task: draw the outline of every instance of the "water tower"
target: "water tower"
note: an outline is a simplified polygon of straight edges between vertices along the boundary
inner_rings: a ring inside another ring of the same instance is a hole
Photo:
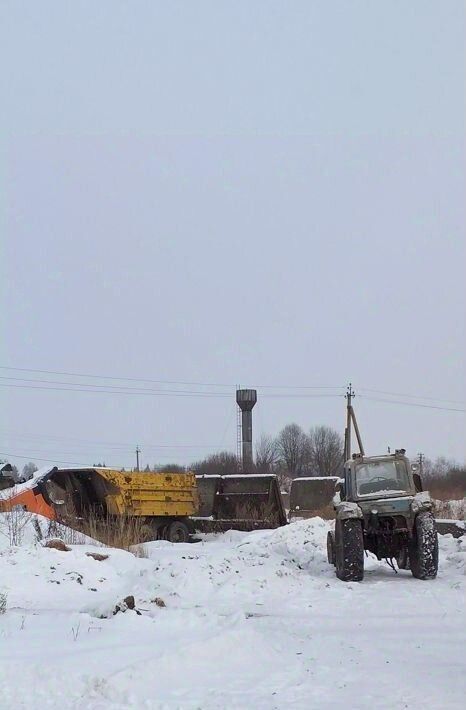
[[[249,472],[252,470],[253,460],[252,435],[252,410],[257,401],[257,390],[253,389],[240,389],[236,391],[236,401],[241,411],[242,452],[242,467],[244,472]]]

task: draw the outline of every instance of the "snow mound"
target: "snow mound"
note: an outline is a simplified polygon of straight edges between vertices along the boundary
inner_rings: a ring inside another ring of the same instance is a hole
[[[358,710],[391,706],[422,710],[428,696],[431,707],[462,708],[466,691],[466,678],[463,672],[466,619],[464,604],[466,557],[466,537],[440,536],[440,566],[438,579],[424,582],[401,570],[398,574],[372,556],[367,557],[364,582],[347,584],[336,579],[333,567],[326,562],[326,536],[331,524],[316,517],[273,530],[206,535],[196,544],[173,544],[161,540],[145,545],[143,558],[122,550],[67,543],[69,552],[44,547],[36,542],[0,551],[0,590],[6,599],[6,612],[0,616],[0,694],[2,710],[31,707],[47,710],[115,710],[128,707],[158,710],[219,710],[223,708],[255,708],[259,710],[355,707],[353,698],[358,697]],[[137,612],[129,609],[113,615],[116,604],[133,594]],[[88,552],[105,552],[108,558],[101,560],[88,556]],[[406,667],[418,669],[416,673],[406,673]]]
[[[442,560],[442,552],[443,554],[443,566],[445,571],[458,572],[466,575],[466,535],[464,535],[459,538],[455,538],[450,534],[446,535],[439,535],[439,546]]]

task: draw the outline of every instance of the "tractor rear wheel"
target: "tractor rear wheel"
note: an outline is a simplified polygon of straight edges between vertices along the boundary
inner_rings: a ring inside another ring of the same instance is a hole
[[[359,519],[348,519],[344,520],[337,520],[335,530],[335,559],[336,573],[338,578],[344,581],[362,581],[364,574],[364,546],[362,525]]]
[[[178,521],[174,521],[169,524],[166,530],[166,539],[171,542],[178,543],[189,542],[190,538],[190,532],[188,526],[184,522]]]
[[[329,531],[327,535],[327,557],[329,564],[335,565],[335,534],[333,531]]]
[[[413,536],[409,546],[409,556],[412,575],[416,578],[424,580],[429,579],[433,579],[437,576],[438,566],[438,537],[433,513],[425,511],[417,514],[414,526]]]

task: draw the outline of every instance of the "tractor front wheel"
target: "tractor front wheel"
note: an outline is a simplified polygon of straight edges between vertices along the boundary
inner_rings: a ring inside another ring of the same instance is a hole
[[[336,573],[338,578],[344,581],[362,581],[364,574],[364,546],[362,525],[359,519],[336,520],[335,535],[335,559]]]
[[[438,537],[434,517],[432,513],[426,511],[418,513],[415,521],[412,540],[410,541],[409,552],[410,565],[413,577],[423,580],[433,579],[437,576],[438,566]]]

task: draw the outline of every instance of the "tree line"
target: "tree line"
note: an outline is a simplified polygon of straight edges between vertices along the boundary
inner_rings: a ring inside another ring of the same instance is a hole
[[[23,467],[21,471],[15,464],[11,464],[11,471],[9,471],[9,475],[11,475],[15,482],[18,483],[24,482],[30,479],[39,468],[32,462],[27,462]],[[7,463],[5,460],[0,459],[0,468]]]
[[[260,437],[255,446],[255,462],[247,472],[271,474],[277,475],[283,488],[288,489],[293,478],[307,476],[340,476],[343,468],[343,440],[339,433],[330,427],[321,425],[312,428],[307,432],[294,422],[285,426],[276,437],[265,434]],[[236,456],[228,452],[218,452],[192,464],[191,469],[198,474],[224,473],[240,473],[241,465]]]
[[[275,437],[263,434],[256,443],[254,462],[247,472],[254,473],[276,474],[284,491],[289,489],[293,478],[305,476],[338,476],[342,475],[344,442],[340,434],[330,427],[323,425],[312,427],[308,432],[294,422],[285,426]],[[430,490],[434,497],[443,498],[460,498],[466,495],[466,467],[451,459],[439,456],[436,460],[424,459],[422,474],[424,487]],[[219,451],[185,466],[175,462],[164,464],[146,465],[141,471],[180,472],[192,471],[198,474],[217,474],[224,475],[242,472],[241,463],[235,454],[229,451]],[[29,480],[38,469],[34,462],[27,462],[20,472],[14,464],[12,474],[17,482]],[[105,466],[105,462],[92,464],[97,467]]]

